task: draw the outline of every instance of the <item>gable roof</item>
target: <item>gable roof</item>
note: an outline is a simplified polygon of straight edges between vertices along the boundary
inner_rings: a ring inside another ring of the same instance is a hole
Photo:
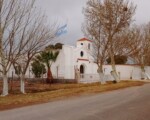
[[[82,38],[82,39],[77,40],[80,41],[85,41],[92,42],[92,41],[86,38]]]

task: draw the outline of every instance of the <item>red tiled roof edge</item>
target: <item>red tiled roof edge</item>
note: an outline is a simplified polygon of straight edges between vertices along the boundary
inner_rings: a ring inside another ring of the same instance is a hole
[[[87,41],[92,42],[92,41],[86,38],[82,38],[82,39],[77,40],[80,41]]]
[[[77,61],[79,60],[84,61],[90,61],[87,59],[82,59],[78,58]]]

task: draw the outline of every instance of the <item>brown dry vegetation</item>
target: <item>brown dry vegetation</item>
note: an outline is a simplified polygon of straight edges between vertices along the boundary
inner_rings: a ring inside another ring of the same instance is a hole
[[[27,91],[28,93],[24,95],[18,93],[14,93],[9,95],[5,97],[0,97],[0,110],[12,109],[13,108],[19,107],[36,104],[43,103],[60,99],[70,97],[68,96],[73,96],[97,93],[99,93],[107,91],[115,90],[128,87],[135,86],[140,86],[146,83],[142,82],[132,81],[124,81],[116,84],[110,83],[103,85],[98,84],[100,83],[88,84],[54,84],[50,85],[44,84],[27,84]]]

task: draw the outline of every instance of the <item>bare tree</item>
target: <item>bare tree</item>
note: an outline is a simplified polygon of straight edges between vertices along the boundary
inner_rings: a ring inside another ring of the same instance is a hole
[[[149,65],[149,58],[150,58],[149,54],[150,48],[149,50],[150,40],[150,33],[149,24],[145,24],[147,25],[142,25],[136,26],[138,25],[133,25],[133,26],[124,31],[120,34],[114,37],[116,38],[116,39],[114,43],[114,53],[120,55],[124,55],[133,59],[134,61],[134,63],[139,64],[141,68],[141,78],[150,78],[148,74],[145,71],[145,66],[148,65]]]
[[[23,29],[19,37],[18,36],[19,41],[21,41],[19,45],[21,45],[20,46],[17,52],[20,55],[17,57],[15,57],[14,64],[15,64],[21,68],[20,75],[21,81],[20,86],[20,91],[23,93],[25,93],[25,75],[28,68],[32,59],[35,55],[39,53],[43,50],[45,49],[46,45],[51,43],[54,39],[56,37],[57,27],[55,23],[51,25],[49,25],[46,21],[46,16],[42,14],[39,13],[41,12],[30,11],[27,16],[25,22],[26,20],[26,24],[24,24]],[[33,22],[30,22],[31,21]]]
[[[93,56],[94,60],[96,63],[98,67],[98,71],[100,78],[102,84],[105,84],[105,80],[103,68],[103,64],[104,64],[106,59],[108,56],[108,51],[107,53],[108,45],[108,41],[105,36],[104,32],[102,28],[102,24],[97,15],[98,15],[99,11],[97,10],[100,6],[100,2],[91,0],[87,2],[87,4],[86,8],[84,8],[85,22],[83,25],[83,31],[86,37],[90,39],[91,41],[92,39],[92,50],[90,54]]]
[[[134,57],[135,62],[141,66],[141,79],[146,79],[144,78],[150,79],[150,77],[145,71],[145,67],[146,65],[150,65],[149,62],[150,55],[149,54],[150,50],[149,45],[150,47],[150,23],[146,24],[142,26],[137,26],[136,29],[137,33],[136,31],[135,36],[137,36],[136,38],[139,42],[136,43],[135,41],[132,45],[136,47],[137,45],[139,49],[138,50],[138,51],[130,55],[133,59]]]
[[[24,20],[24,18],[26,15],[31,9],[32,8],[35,1],[33,0],[21,0],[23,1],[17,0],[0,0],[0,51],[1,63],[0,61],[1,67],[1,71],[3,75],[3,91],[2,95],[4,96],[8,94],[8,83],[7,74],[10,68],[14,57],[17,57],[16,50],[20,48],[19,47],[20,42],[18,39],[18,35],[22,29],[22,28],[21,24],[25,23]]]
[[[131,27],[124,30],[119,34],[115,36],[115,40],[113,46],[114,50],[114,54],[117,55],[131,57],[131,56],[136,54],[140,51],[141,47],[142,46],[140,46],[142,37],[140,29],[135,25]]]
[[[90,4],[90,7],[87,7],[88,10],[91,14],[91,18],[93,17],[92,14],[94,14],[98,17],[96,19],[98,20],[101,25],[102,26],[100,26],[103,32],[102,32],[105,36],[106,40],[108,44],[108,48],[107,50],[111,59],[112,70],[112,74],[115,80],[118,81],[119,79],[118,75],[116,71],[114,56],[115,55],[114,48],[115,45],[114,44],[116,40],[115,37],[116,36],[125,29],[129,26],[132,21],[132,16],[134,15],[136,7],[131,3],[125,0],[102,0],[104,1],[98,0],[90,0],[86,3]],[[94,9],[92,11],[92,8],[96,8]],[[95,20],[94,22],[96,22]]]
[[[56,30],[52,30],[54,26],[48,26],[46,21],[45,16],[37,12],[36,11],[35,13],[36,9],[34,6],[35,0],[0,0],[0,53],[1,61],[0,63],[1,67],[1,71],[3,75],[3,91],[2,96],[8,95],[8,83],[7,74],[12,64],[16,63],[17,64],[18,64],[25,69],[21,69],[22,77],[21,77],[23,80],[24,76],[23,76],[25,72],[24,71],[28,68],[23,64],[29,64],[29,61],[35,53],[43,48],[44,45],[49,42],[52,37],[53,39],[55,35],[54,32]],[[21,82],[21,86],[24,86],[24,83],[22,79]],[[24,94],[24,89],[25,88],[21,87],[21,90]],[[29,60],[27,61],[26,62],[27,57]]]
[[[149,66],[150,64],[150,53],[149,55],[150,51],[150,46],[149,48],[150,44],[150,21],[149,23],[145,25],[144,30],[144,38],[146,42],[145,44],[146,44],[145,50],[143,50],[144,52],[143,57],[143,61],[144,65],[145,65]],[[150,79],[149,75],[148,78],[149,79]]]

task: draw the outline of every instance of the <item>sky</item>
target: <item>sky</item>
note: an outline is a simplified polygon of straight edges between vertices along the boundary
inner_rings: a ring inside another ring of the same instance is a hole
[[[61,35],[58,39],[57,37],[58,42],[62,42],[62,43],[71,45],[75,45],[76,41],[84,37],[84,35],[81,29],[82,25],[84,22],[83,7],[85,7],[88,0],[37,0],[37,6],[41,8],[46,14],[48,18],[48,20],[51,24],[53,21],[57,21],[60,26],[62,25],[62,26],[67,23],[67,33],[63,35]],[[136,13],[134,17],[136,25],[137,24],[142,24],[146,23],[150,21],[150,0],[128,0],[131,1],[136,5],[137,5]]]

